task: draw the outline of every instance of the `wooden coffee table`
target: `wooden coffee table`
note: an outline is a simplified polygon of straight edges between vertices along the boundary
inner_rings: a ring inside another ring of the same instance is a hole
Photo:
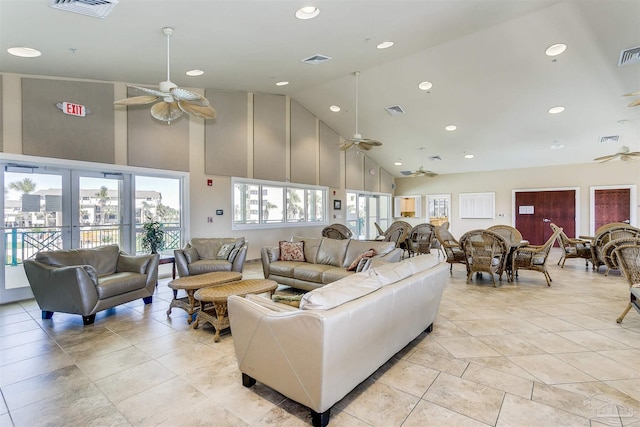
[[[203,288],[195,292],[194,297],[200,301],[202,309],[197,313],[193,328],[197,328],[200,322],[208,322],[215,328],[214,342],[220,341],[220,331],[230,326],[227,310],[227,300],[230,295],[237,295],[243,297],[249,294],[259,294],[268,292],[271,297],[278,285],[276,281],[264,279],[249,279],[225,284],[220,286]]]
[[[169,308],[166,313],[170,315],[173,307],[179,308],[185,310],[188,314],[188,323],[191,324],[193,314],[200,310],[199,303],[196,306],[196,300],[193,295],[198,289],[214,286],[219,286],[231,282],[242,280],[242,274],[234,271],[219,271],[190,276],[182,277],[171,281],[168,285],[173,290],[174,298],[171,302]],[[188,296],[180,298],[177,297],[178,290],[184,290]]]

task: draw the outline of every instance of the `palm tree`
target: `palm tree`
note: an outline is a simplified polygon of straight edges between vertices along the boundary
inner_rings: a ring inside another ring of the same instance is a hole
[[[104,225],[107,214],[107,205],[110,200],[110,197],[108,193],[108,188],[105,186],[101,186],[99,191],[95,195],[98,199],[98,204],[100,207],[100,225]]]
[[[262,205],[263,209],[263,218],[264,222],[268,221],[269,215],[269,210],[272,209],[278,208],[278,206],[274,204],[269,201],[265,201]]]
[[[10,189],[15,190],[23,194],[28,194],[36,190],[36,183],[29,178],[25,178],[21,181],[12,182],[8,185]]]

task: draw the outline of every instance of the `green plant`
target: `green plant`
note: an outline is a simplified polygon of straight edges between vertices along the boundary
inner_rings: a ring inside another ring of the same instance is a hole
[[[148,216],[146,221],[143,223],[142,242],[142,250],[149,251],[154,255],[164,248],[164,235],[163,224],[156,220]]]

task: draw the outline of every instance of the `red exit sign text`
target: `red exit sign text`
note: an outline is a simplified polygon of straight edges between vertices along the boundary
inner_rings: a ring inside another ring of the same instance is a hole
[[[62,110],[65,114],[82,117],[85,117],[86,113],[86,109],[85,106],[78,104],[67,102],[63,102],[62,105]]]

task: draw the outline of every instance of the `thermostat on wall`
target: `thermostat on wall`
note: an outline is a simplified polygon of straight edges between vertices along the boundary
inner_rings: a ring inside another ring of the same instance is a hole
[[[223,210],[221,209],[217,209],[216,211],[216,215],[223,215]]]

